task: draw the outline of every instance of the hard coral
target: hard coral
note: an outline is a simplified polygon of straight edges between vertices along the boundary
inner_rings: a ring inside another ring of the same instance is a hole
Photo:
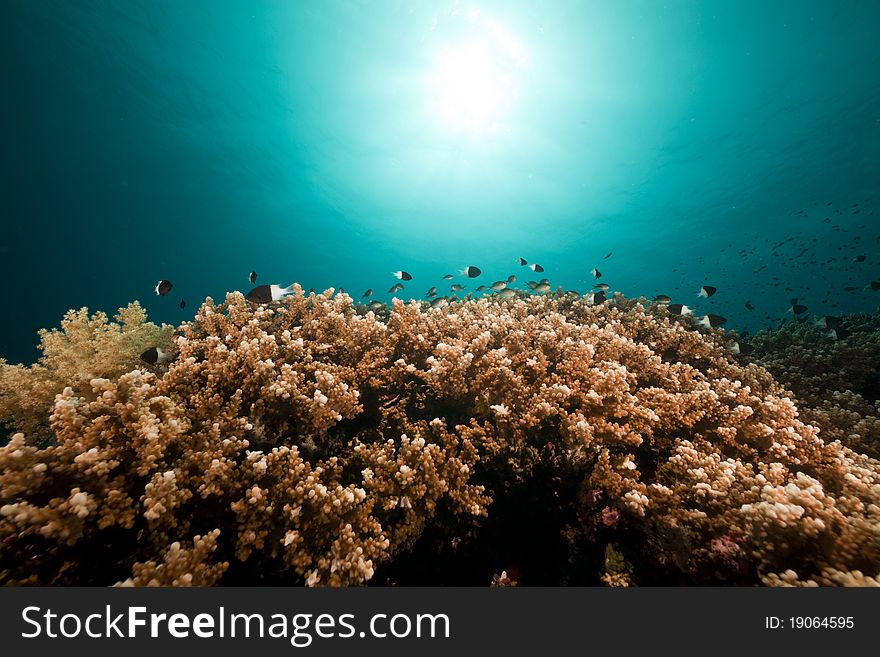
[[[390,581],[403,554],[437,549],[438,536],[467,536],[471,547],[531,518],[557,521],[557,542],[571,551],[548,571],[569,582],[565,568],[594,573],[581,581],[612,584],[794,582],[847,584],[870,582],[880,571],[880,462],[822,437],[819,427],[805,423],[791,395],[761,365],[734,360],[720,331],[697,332],[691,322],[619,297],[597,307],[570,296],[469,301],[435,309],[396,300],[387,316],[356,312],[345,294],[303,294],[299,288],[282,302],[252,307],[237,292],[218,305],[208,299],[191,322],[179,326],[174,346],[179,354],[166,372],[129,371],[118,376],[91,377],[86,390],[69,385],[56,397],[51,419],[53,443],[40,448],[18,434],[0,452],[0,568],[9,582],[167,584],[297,581],[310,585],[349,585],[370,581],[381,567]],[[476,581],[487,582],[499,564],[489,564]],[[509,500],[550,505],[533,511]]]

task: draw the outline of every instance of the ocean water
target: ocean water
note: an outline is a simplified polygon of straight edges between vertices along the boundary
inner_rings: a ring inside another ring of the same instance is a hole
[[[880,297],[869,285],[880,278],[880,41],[880,2],[793,1],[418,2],[406,0],[300,2],[13,0],[4,3],[0,28],[2,87],[0,146],[0,265],[7,296],[0,329],[0,358],[31,363],[37,355],[35,328],[55,326],[68,308],[112,311],[138,298],[154,321],[176,323],[191,317],[203,298],[251,288],[246,276],[255,269],[259,283],[300,283],[305,289],[343,288],[357,298],[369,287],[385,302],[397,269],[413,274],[400,296],[422,298],[433,284],[448,292],[443,276],[474,264],[484,271],[474,282],[455,277],[468,289],[513,275],[587,292],[596,266],[612,289],[630,296],[666,294],[703,312],[725,315],[729,328],[754,331],[787,318],[792,296],[808,307],[808,315],[873,311]],[[546,273],[536,275],[515,263],[517,257],[542,264]],[[174,282],[168,297],[152,293],[159,278]],[[695,297],[705,283],[719,289],[710,300]]]

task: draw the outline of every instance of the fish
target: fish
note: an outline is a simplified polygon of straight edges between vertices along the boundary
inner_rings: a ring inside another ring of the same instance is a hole
[[[824,315],[815,320],[815,325],[821,328],[825,328],[829,329],[842,327],[843,319],[840,317],[829,315]]]
[[[493,283],[492,283],[490,287],[493,291],[499,291],[504,289],[507,287],[507,283],[504,281],[497,281]]]
[[[426,296],[431,297],[436,296],[437,292],[437,288],[436,286],[432,286],[427,292]]]
[[[751,311],[754,310],[754,307],[748,299],[745,303],[745,308]]]
[[[712,296],[716,293],[717,289],[716,287],[706,285],[701,287],[699,292],[697,296],[705,298],[708,298]]]
[[[447,274],[442,277],[442,280],[446,281],[451,280],[455,277],[451,274]]]
[[[808,308],[804,305],[797,303],[797,298],[791,298],[791,307],[789,311],[794,315],[798,315],[802,314],[807,311]]]
[[[540,283],[535,286],[534,290],[539,293],[545,293],[549,291],[550,291],[551,287],[548,283]]]
[[[512,283],[516,282],[517,278],[515,275],[510,275],[507,279],[507,283]]]
[[[608,290],[610,286],[606,283],[598,283],[593,286],[594,288],[604,292]]]
[[[517,257],[517,262],[520,266],[524,266],[528,264],[526,260],[521,257],[519,257],[518,259]]]
[[[723,316],[712,314],[706,314],[698,323],[708,328],[715,328],[721,326],[725,324],[727,320]]]
[[[613,253],[614,252],[610,252],[602,258],[604,259],[602,260],[608,260],[606,259],[610,258]]]
[[[654,297],[654,301],[661,304],[669,304],[671,301],[671,297],[663,294],[659,294]]]
[[[537,273],[539,273],[544,272],[544,268],[540,265],[536,263],[533,263],[527,266],[533,271]]]
[[[184,309],[186,306],[186,301],[182,299],[180,300],[179,307],[180,309]]]
[[[368,308],[372,311],[376,311],[381,309],[384,308],[385,304],[377,300],[374,300],[369,303]]]
[[[839,340],[844,339],[852,333],[841,327],[829,328],[825,335],[825,336],[833,340]]]
[[[516,290],[509,288],[505,288],[498,291],[495,296],[499,298],[505,299],[512,298],[516,295]]]
[[[173,286],[171,282],[163,279],[158,282],[155,287],[155,294],[159,296],[164,296],[168,294],[171,290]]]
[[[590,272],[592,276],[596,279],[597,279],[601,278],[602,274],[597,268],[593,268]]]
[[[487,289],[487,287],[486,286],[482,284],[475,289],[479,292],[481,292]]]
[[[863,262],[866,260],[866,256],[864,255],[857,255],[854,259],[855,262]]]
[[[592,293],[591,297],[591,301],[593,305],[603,304],[607,299],[605,294],[602,290],[598,292]]]
[[[456,283],[451,286],[451,290],[456,292],[465,290],[463,289],[465,288],[461,285]]]
[[[257,274],[255,271],[251,271],[248,277],[249,282],[252,284],[256,283],[257,278]]]
[[[140,358],[142,361],[151,365],[157,365],[161,366],[171,362],[174,358],[174,354],[165,351],[158,347],[153,347],[141,353]]]
[[[370,297],[373,293],[373,290],[371,289],[367,289],[362,296],[362,298],[366,298]]]
[[[448,301],[446,297],[439,297],[433,300],[432,300],[430,304],[431,308],[440,308],[444,307],[448,305]]]
[[[526,284],[529,288],[533,290],[537,287],[538,283],[534,281],[527,281]]]
[[[469,266],[463,269],[461,273],[465,276],[469,278],[474,278],[479,276],[482,272],[478,267],[474,266]]]
[[[388,291],[389,294],[393,294],[399,291],[404,289],[404,286],[400,283],[395,283]]]
[[[737,355],[748,355],[754,352],[754,347],[748,344],[744,343],[740,341],[734,341],[728,348],[731,352]]]
[[[402,270],[400,271],[392,272],[392,275],[396,277],[397,279],[407,281],[412,280],[412,275],[407,272]]]
[[[687,315],[692,315],[693,311],[685,305],[678,303],[666,306],[668,312],[672,314],[684,316]]]
[[[244,297],[252,303],[263,304],[278,301],[287,295],[294,293],[295,283],[285,288],[278,285],[261,285],[254,288]]]

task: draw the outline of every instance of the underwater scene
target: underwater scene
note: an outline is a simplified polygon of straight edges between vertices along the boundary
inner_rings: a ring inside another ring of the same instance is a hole
[[[880,586],[880,4],[868,1],[522,0],[258,0],[6,0],[0,25],[3,88],[0,265],[9,292],[0,335],[0,581],[4,585],[193,586]]]

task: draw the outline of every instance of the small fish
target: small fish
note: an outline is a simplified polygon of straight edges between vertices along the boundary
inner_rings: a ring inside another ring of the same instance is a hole
[[[739,341],[735,341],[728,347],[731,352],[737,355],[748,355],[754,352],[754,348],[750,345]]]
[[[248,277],[249,282],[252,284],[256,283],[257,278],[257,274],[255,271],[251,271]]]
[[[186,306],[186,301],[182,299],[180,300],[179,307],[180,309],[184,309]]]
[[[866,259],[866,255],[859,255],[855,257],[854,261],[857,262],[864,262]]]
[[[432,286],[428,291],[426,295],[426,296],[431,297],[436,296],[437,292],[437,288],[436,286]]]
[[[374,300],[369,303],[368,308],[372,311],[377,311],[383,308],[384,308],[385,304],[377,300]]]
[[[745,308],[749,310],[750,311],[754,310],[754,307],[748,299],[745,303]]]
[[[412,280],[412,276],[407,272],[402,270],[400,271],[392,272],[392,275],[396,277],[397,279],[407,281]]]
[[[671,304],[666,307],[668,311],[672,314],[684,316],[687,315],[692,315],[693,311],[685,305],[678,303],[674,304]]]
[[[538,283],[534,281],[527,281],[526,285],[531,289],[533,290],[537,287]]]
[[[507,279],[507,283],[512,283],[516,282],[517,278],[515,275],[510,275]]]
[[[797,303],[797,298],[791,298],[791,307],[789,311],[796,316],[802,314],[807,311],[808,308],[804,305]]]
[[[504,289],[507,287],[507,283],[504,281],[497,281],[491,284],[490,288],[494,291],[499,291]]]
[[[285,295],[293,294],[295,283],[285,288],[278,285],[261,285],[254,288],[244,297],[252,303],[263,304],[281,300]]]
[[[464,287],[461,285],[456,283],[451,286],[451,290],[456,292],[463,291]]]
[[[438,297],[430,302],[431,308],[440,308],[444,307],[448,305],[448,301],[446,297]]]
[[[663,294],[659,294],[654,297],[654,302],[662,304],[669,304],[671,301],[671,297]]]
[[[474,278],[479,276],[482,272],[478,267],[474,266],[469,266],[463,269],[461,273],[465,276],[469,278]]]
[[[596,279],[597,279],[601,278],[602,274],[597,268],[593,268],[590,273]]]
[[[603,304],[606,300],[606,294],[602,291],[592,293],[592,297],[591,302],[595,305]]]
[[[155,294],[159,296],[164,296],[168,294],[171,290],[173,286],[171,282],[163,279],[159,281],[155,287]]]
[[[611,256],[613,252],[609,252],[606,256],[603,257],[603,260],[606,260],[611,257]]]
[[[709,298],[715,294],[718,288],[711,286],[702,286],[699,291],[697,296],[705,298]]]
[[[388,292],[389,294],[393,294],[399,291],[404,289],[404,286],[400,283],[396,283],[390,288]]]
[[[455,277],[451,274],[447,274],[442,277],[442,280],[446,281],[451,280]]]
[[[610,286],[606,283],[599,283],[592,286],[596,289],[604,292],[608,290]]]
[[[488,288],[484,285],[480,285],[475,289],[479,292],[481,292],[487,289]]]
[[[366,298],[370,297],[373,293],[373,290],[371,289],[367,289],[362,296],[362,298]]]
[[[142,361],[151,365],[164,365],[172,361],[174,357],[172,353],[163,351],[160,347],[154,347],[147,350],[139,356]]]
[[[708,328],[715,328],[721,326],[725,324],[727,320],[723,317],[719,315],[711,314],[706,314],[698,323]]]
[[[509,288],[505,288],[498,291],[495,296],[499,298],[506,299],[513,298],[516,294],[516,290]]]
[[[820,317],[815,321],[815,325],[821,328],[825,328],[829,329],[842,327],[842,318],[836,316],[827,315]]]
[[[825,336],[833,340],[839,340],[844,339],[852,333],[841,327],[834,327],[836,328],[831,328],[826,332]]]
[[[527,266],[533,271],[537,273],[539,273],[544,272],[544,268],[540,265],[536,263],[533,263]]]
[[[526,260],[521,257],[519,257],[518,259],[517,257],[517,262],[520,266],[524,266],[528,264]]]
[[[551,287],[548,283],[538,283],[534,289],[537,292],[542,294],[547,292],[550,291]]]

